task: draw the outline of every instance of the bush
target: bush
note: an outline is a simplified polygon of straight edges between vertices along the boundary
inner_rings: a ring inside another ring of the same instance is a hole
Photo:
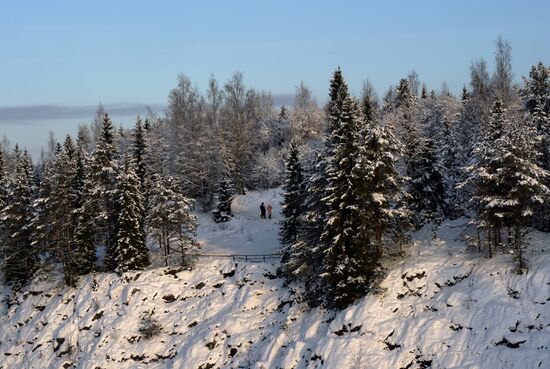
[[[140,334],[146,339],[152,338],[153,337],[161,333],[162,331],[162,327],[157,320],[154,319],[150,317],[149,317],[142,319],[139,329]]]

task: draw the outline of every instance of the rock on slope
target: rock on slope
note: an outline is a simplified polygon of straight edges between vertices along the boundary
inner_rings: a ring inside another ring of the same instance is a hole
[[[535,232],[530,257],[533,265],[527,275],[515,275],[509,254],[488,260],[468,251],[458,238],[461,227],[459,221],[443,225],[439,238],[433,240],[430,230],[416,233],[415,242],[404,259],[388,261],[388,274],[382,285],[382,292],[365,297],[349,308],[336,314],[322,309],[307,310],[298,300],[300,292],[283,287],[283,280],[273,278],[277,265],[266,263],[256,264],[202,259],[193,271],[161,269],[127,274],[120,278],[110,273],[84,278],[77,289],[62,287],[51,281],[36,282],[8,304],[7,298],[0,304],[0,368],[185,368],[196,369],[219,368],[392,368],[550,368],[550,237]]]

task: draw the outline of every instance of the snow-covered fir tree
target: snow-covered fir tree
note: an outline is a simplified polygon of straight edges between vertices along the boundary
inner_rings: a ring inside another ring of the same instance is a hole
[[[475,222],[478,229],[484,232],[488,254],[492,256],[501,241],[501,232],[503,214],[506,210],[506,189],[500,184],[502,179],[499,174],[503,167],[504,154],[503,147],[505,132],[509,124],[501,101],[497,99],[494,104],[491,118],[484,132],[484,137],[475,147],[473,152],[474,156],[473,162],[467,169],[469,174],[467,181],[473,186],[473,196],[470,200],[477,213]]]
[[[233,200],[234,194],[234,190],[232,186],[231,182],[229,178],[225,178],[220,181],[218,189],[218,199],[217,210],[219,213],[220,217],[231,217],[232,215],[231,205]]]
[[[92,197],[95,190],[94,183],[91,177],[89,164],[91,159],[87,153],[81,149],[80,161],[81,168],[77,168],[77,177],[82,175],[82,185],[79,187],[80,191],[77,195],[80,197],[78,206],[75,211],[76,222],[76,226],[74,234],[74,257],[72,258],[71,265],[76,275],[85,275],[93,272],[97,269],[96,262],[97,261],[96,254],[97,233],[96,221],[95,204]]]
[[[282,269],[285,270],[284,265],[288,260],[292,253],[292,245],[297,242],[298,232],[301,227],[301,222],[304,209],[304,180],[302,168],[299,157],[298,148],[296,142],[292,141],[290,147],[286,167],[285,181],[283,187],[283,192],[282,213],[284,218],[280,230],[280,238],[282,249]]]
[[[537,142],[536,148],[540,155],[539,160],[543,169],[550,170],[550,122],[549,118],[550,110],[550,68],[546,67],[542,62],[540,62],[531,68],[528,78],[524,78],[524,85],[521,91],[521,95],[529,115],[530,125],[535,128],[541,139]],[[538,207],[533,217],[533,226],[539,230],[550,231],[550,203],[547,202]],[[550,181],[547,181],[545,185],[550,186]]]
[[[136,172],[143,193],[144,186],[146,181],[147,170],[146,165],[146,158],[145,158],[147,149],[146,138],[146,132],[143,127],[142,122],[140,117],[138,116],[136,120],[135,126],[133,130],[132,151],[132,157],[135,164]]]
[[[391,127],[382,126],[378,120],[376,115],[371,113],[374,109],[372,99],[366,96],[363,101],[363,115],[365,122],[361,134],[361,165],[357,168],[363,168],[364,206],[363,211],[370,213],[370,222],[374,230],[376,245],[376,250],[371,257],[380,258],[384,253],[384,244],[383,239],[385,235],[390,234],[393,240],[398,244],[405,239],[405,233],[408,227],[409,212],[406,205],[407,196],[404,192],[403,178],[396,168],[401,152],[401,146],[393,134]]]
[[[529,121],[515,120],[507,127],[505,135],[495,145],[501,146],[502,166],[497,172],[498,182],[503,190],[503,198],[493,200],[497,203],[500,199],[498,210],[503,225],[508,231],[507,245],[512,248],[517,262],[517,266],[520,273],[527,269],[527,256],[526,252],[528,225],[537,208],[549,199],[550,191],[546,184],[550,176],[550,172],[542,168],[538,165],[540,153],[533,149],[540,138],[535,127],[531,125]]]
[[[203,170],[201,190],[202,204],[203,210],[207,211],[211,210],[213,206],[218,184],[224,174],[223,169],[224,144],[221,132],[221,112],[223,101],[223,93],[215,79],[211,78],[208,83],[208,87],[205,102],[205,111],[204,118],[205,124],[204,141],[202,144],[204,149],[201,155],[201,160],[203,164]]]
[[[289,256],[282,266],[281,270],[288,280],[298,279],[303,282],[305,287],[305,298],[312,307],[322,303],[323,291],[323,280],[318,276],[322,273],[324,252],[325,244],[320,240],[324,228],[326,212],[328,211],[328,206],[323,200],[327,182],[325,170],[325,158],[321,152],[317,152],[307,163],[304,170],[304,187],[303,212],[300,216],[300,226],[298,230],[297,239],[288,250]]]
[[[455,99],[449,96],[444,96],[438,100],[438,108],[441,112],[439,119],[440,129],[440,133],[436,138],[437,155],[440,163],[444,180],[445,192],[445,204],[444,215],[453,218],[457,218],[463,214],[467,200],[467,195],[463,189],[457,186],[464,181],[464,171],[463,169],[466,164],[466,157],[460,141],[460,120],[462,104],[458,104]]]
[[[7,187],[8,183],[8,179],[6,169],[6,164],[3,150],[0,149],[0,209],[3,209],[6,204]],[[1,240],[1,236],[0,234],[0,238]]]
[[[14,289],[18,289],[30,280],[38,267],[38,252],[32,247],[31,238],[31,224],[33,217],[34,186],[33,181],[33,167],[29,153],[25,149],[22,154],[18,149],[13,153],[16,158],[16,165],[14,177],[9,186],[5,205],[2,210],[0,216],[1,228],[4,235],[2,248],[3,262],[2,269],[5,281],[13,285]]]
[[[146,238],[142,227],[144,215],[143,200],[140,190],[139,176],[136,173],[134,164],[128,156],[125,156],[123,167],[117,177],[117,185],[115,195],[117,203],[117,216],[116,227],[117,231],[116,242],[113,249],[113,258],[115,265],[114,271],[120,274],[130,270],[142,270],[150,264],[148,250],[146,244]]]
[[[333,129],[328,141],[332,147],[326,170],[328,181],[327,195],[324,200],[330,209],[328,213],[322,238],[326,244],[323,262],[323,278],[327,281],[329,299],[334,306],[342,308],[348,305],[367,291],[375,276],[378,260],[372,257],[368,251],[376,249],[373,229],[370,225],[368,214],[362,210],[364,206],[365,190],[361,184],[365,171],[359,160],[360,154],[360,129],[362,121],[358,104],[347,92],[347,88],[342,88],[339,93],[338,100],[342,101],[341,110],[331,110],[332,125]]]
[[[71,260],[73,256],[74,246],[74,230],[76,225],[75,212],[75,206],[77,195],[73,186],[76,174],[75,149],[71,139],[67,139],[63,148],[59,145],[51,162],[47,164],[40,190],[40,195],[34,204],[36,215],[32,222],[33,236],[33,244],[37,249],[40,244],[56,258],[54,259],[62,264],[66,284],[74,285],[76,272],[72,269]]]
[[[330,208],[324,199],[327,195],[328,181],[327,170],[328,162],[333,150],[333,146],[331,133],[338,127],[338,116],[341,110],[343,101],[342,96],[348,95],[347,86],[343,78],[340,67],[334,73],[330,82],[329,99],[325,107],[326,127],[328,135],[324,140],[322,145],[308,162],[304,171],[304,189],[305,193],[301,218],[301,226],[298,232],[297,240],[290,247],[288,251],[289,255],[281,271],[290,279],[298,279],[304,282],[306,288],[305,297],[310,305],[316,305],[322,302],[324,280],[318,276],[323,272],[323,265],[324,251],[327,245],[322,236],[326,222],[326,215]]]
[[[117,236],[116,224],[117,219],[115,191],[118,168],[117,163],[117,150],[115,146],[115,133],[109,116],[105,114],[101,123],[101,128],[97,142],[96,149],[93,154],[90,166],[90,172],[86,180],[91,182],[84,186],[90,191],[85,206],[92,208],[85,211],[96,214],[96,232],[98,235],[97,240],[106,247],[105,268],[114,272],[115,265],[113,248],[116,242]]]
[[[409,179],[407,184],[407,188],[409,195],[409,206],[410,210],[413,214],[413,220],[414,224],[418,229],[425,223],[432,223],[439,224],[443,216],[443,211],[446,207],[444,180],[441,167],[438,158],[434,140],[430,138],[419,135],[414,137],[414,141],[408,142],[407,151],[409,155],[406,159],[407,173]]]
[[[152,185],[150,201],[151,206],[147,221],[148,229],[150,236],[156,240],[165,257],[165,262],[168,266],[168,256],[172,248],[178,249],[181,254],[181,262],[184,266],[187,262],[185,256],[187,252],[193,245],[191,237],[196,227],[196,217],[190,213],[192,202],[182,194],[176,181],[169,174],[163,174],[156,177]]]
[[[525,103],[526,109],[532,114],[537,107],[537,106],[548,115],[550,112],[550,68],[545,66],[541,61],[538,64],[531,67],[528,78],[524,78],[524,84],[520,92],[521,96]]]

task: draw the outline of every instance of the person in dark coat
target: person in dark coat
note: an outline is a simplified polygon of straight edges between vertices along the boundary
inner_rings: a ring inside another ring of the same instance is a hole
[[[260,218],[262,219],[266,219],[266,209],[263,201],[260,206],[260,213],[261,211]]]

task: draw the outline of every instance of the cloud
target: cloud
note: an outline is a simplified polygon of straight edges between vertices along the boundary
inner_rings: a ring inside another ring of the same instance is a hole
[[[0,123],[30,122],[34,122],[42,120],[63,119],[83,119],[88,120],[93,118],[97,110],[97,106],[68,106],[46,105],[35,105],[33,106],[5,107],[0,107]],[[112,104],[104,105],[104,110],[113,116],[125,116],[141,114],[145,114],[149,108],[155,113],[163,112],[165,106],[158,104],[153,104],[149,105],[128,103],[129,104]]]

